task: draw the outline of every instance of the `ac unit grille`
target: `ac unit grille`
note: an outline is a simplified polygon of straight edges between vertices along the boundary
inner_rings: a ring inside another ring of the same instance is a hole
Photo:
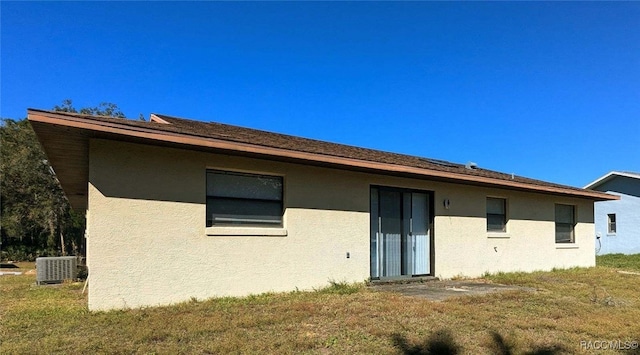
[[[48,283],[58,283],[70,279],[75,280],[77,277],[77,258],[74,256],[70,256],[66,257],[42,257],[36,258],[36,264],[37,284]]]

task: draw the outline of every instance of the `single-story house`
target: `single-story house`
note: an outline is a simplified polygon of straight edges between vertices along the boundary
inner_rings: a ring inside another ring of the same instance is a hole
[[[618,196],[619,200],[602,201],[595,203],[594,216],[596,234],[599,238],[600,254],[609,254],[613,253],[634,254],[640,253],[640,173],[612,171],[589,184],[584,188]]]
[[[89,309],[100,310],[168,304],[189,300],[324,287],[331,282],[357,282],[430,276],[443,278],[479,276],[486,272],[529,271],[595,265],[593,211],[594,201],[614,200],[618,196],[481,169],[473,164],[462,165],[426,158],[390,153],[222,124],[196,121],[152,114],[149,122],[29,109],[28,117],[73,208],[87,211],[87,256],[89,271]]]

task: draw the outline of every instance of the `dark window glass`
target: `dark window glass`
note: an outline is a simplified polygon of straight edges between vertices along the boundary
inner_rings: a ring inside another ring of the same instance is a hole
[[[487,198],[486,205],[486,209],[487,231],[496,232],[506,232],[506,200],[499,198]]]
[[[616,214],[608,214],[608,233],[613,234],[617,233],[616,232]]]
[[[575,209],[573,205],[569,205],[555,204],[555,225],[556,243],[574,243]]]
[[[207,194],[206,211],[207,215],[206,222],[208,227],[216,225],[259,225],[282,226],[283,206],[282,200],[283,186],[283,177],[208,170],[207,175]]]

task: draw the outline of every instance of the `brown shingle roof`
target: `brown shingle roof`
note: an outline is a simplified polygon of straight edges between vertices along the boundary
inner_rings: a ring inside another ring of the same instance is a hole
[[[382,151],[335,143],[252,129],[236,126],[212,122],[205,122],[173,117],[164,115],[154,114],[169,124],[164,127],[183,133],[239,142],[311,153],[405,166],[420,168],[438,171],[455,173],[473,176],[480,176],[509,181],[517,181],[544,186],[550,186],[574,189],[578,191],[582,189],[527,178],[480,168],[470,169],[465,165],[441,160]]]
[[[98,138],[120,140],[149,144],[174,146],[191,149],[203,149],[209,151],[224,151],[231,154],[251,155],[257,157],[361,170],[470,184],[485,185],[587,198],[596,200],[611,199],[610,195],[479,168],[469,169],[464,165],[433,159],[387,152],[269,132],[218,123],[197,121],[155,114],[150,122],[30,109],[29,118],[66,192],[73,190],[79,196],[75,205],[81,208],[86,206],[86,180],[88,176],[88,138]],[[77,162],[63,157],[70,155],[69,147],[74,147]],[[79,168],[81,177],[66,175],[74,174]],[[65,184],[65,180],[74,182]]]

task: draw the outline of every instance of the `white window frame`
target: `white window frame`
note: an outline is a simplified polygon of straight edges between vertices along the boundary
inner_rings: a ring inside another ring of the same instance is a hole
[[[617,233],[617,217],[615,213],[610,213],[608,214],[607,215],[607,234],[614,235]]]

